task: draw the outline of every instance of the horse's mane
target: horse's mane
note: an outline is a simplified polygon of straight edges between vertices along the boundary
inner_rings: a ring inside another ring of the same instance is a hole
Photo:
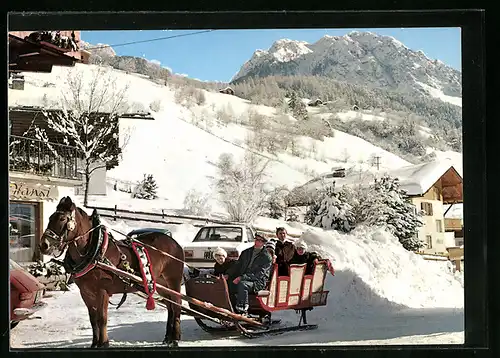
[[[82,215],[85,219],[89,219],[90,218],[89,216],[82,208],[78,207],[77,208],[77,209],[81,216]]]

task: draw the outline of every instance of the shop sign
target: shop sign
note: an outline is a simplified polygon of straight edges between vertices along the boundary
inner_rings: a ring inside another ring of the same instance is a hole
[[[57,186],[32,183],[28,183],[14,182],[10,181],[10,199],[25,200],[35,200],[39,201],[44,200],[58,200],[58,190]]]

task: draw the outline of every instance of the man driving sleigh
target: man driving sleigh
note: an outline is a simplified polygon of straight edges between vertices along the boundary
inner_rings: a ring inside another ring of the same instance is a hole
[[[244,250],[235,263],[227,272],[229,288],[231,296],[236,295],[235,306],[236,311],[241,314],[247,314],[249,303],[248,297],[249,293],[256,293],[265,288],[271,271],[273,259],[269,253],[264,247],[268,240],[263,234],[257,233],[254,238],[254,246]]]

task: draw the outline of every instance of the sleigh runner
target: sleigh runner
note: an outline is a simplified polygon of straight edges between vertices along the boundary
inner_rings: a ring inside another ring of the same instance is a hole
[[[108,302],[111,295],[123,293],[123,298],[117,308],[125,301],[127,293],[134,293],[147,300],[146,308],[150,310],[155,308],[155,303],[169,310],[165,343],[176,346],[180,336],[180,314],[192,316],[201,328],[212,333],[235,331],[246,337],[252,338],[264,334],[273,334],[291,331],[316,329],[317,325],[307,323],[306,312],[318,306],[327,305],[328,291],[323,290],[327,271],[334,272],[328,259],[316,262],[312,275],[305,275],[305,265],[290,265],[290,276],[278,276],[277,265],[274,265],[272,274],[266,289],[249,296],[250,307],[247,315],[237,314],[233,309],[227,283],[224,278],[210,275],[201,275],[185,281],[186,294],[181,293],[180,286],[182,271],[178,269],[180,264],[185,265],[183,252],[178,250],[179,245],[168,235],[161,233],[148,234],[135,239],[126,236],[125,240],[115,240],[109,231],[116,231],[101,224],[96,211],[91,217],[85,217],[80,209],[75,207],[70,198],[63,198],[51,222],[62,223],[62,228],[54,224],[52,229],[48,227],[43,236],[46,247],[41,247],[42,251],[48,252],[51,246],[57,247],[62,252],[64,248],[68,248],[64,261],[53,260],[63,265],[73,276],[79,288],[93,286],[97,290],[105,290]],[[301,315],[298,324],[294,326],[281,326],[279,320],[271,320],[272,312],[295,309]],[[94,334],[92,347],[108,347],[107,331],[101,330]],[[73,244],[77,253],[70,254]],[[164,257],[171,261],[160,261]],[[167,240],[170,246],[162,243]],[[75,262],[75,257],[79,257],[79,261]],[[171,272],[175,266],[175,273]]]

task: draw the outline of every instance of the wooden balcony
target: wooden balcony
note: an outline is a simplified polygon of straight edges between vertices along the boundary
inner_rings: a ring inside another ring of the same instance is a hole
[[[81,161],[82,153],[75,147],[54,143],[46,142],[30,138],[11,135],[9,147],[9,172],[20,172],[40,176],[73,180],[82,180]]]
[[[459,231],[463,229],[462,219],[458,218],[445,218],[445,231]]]

